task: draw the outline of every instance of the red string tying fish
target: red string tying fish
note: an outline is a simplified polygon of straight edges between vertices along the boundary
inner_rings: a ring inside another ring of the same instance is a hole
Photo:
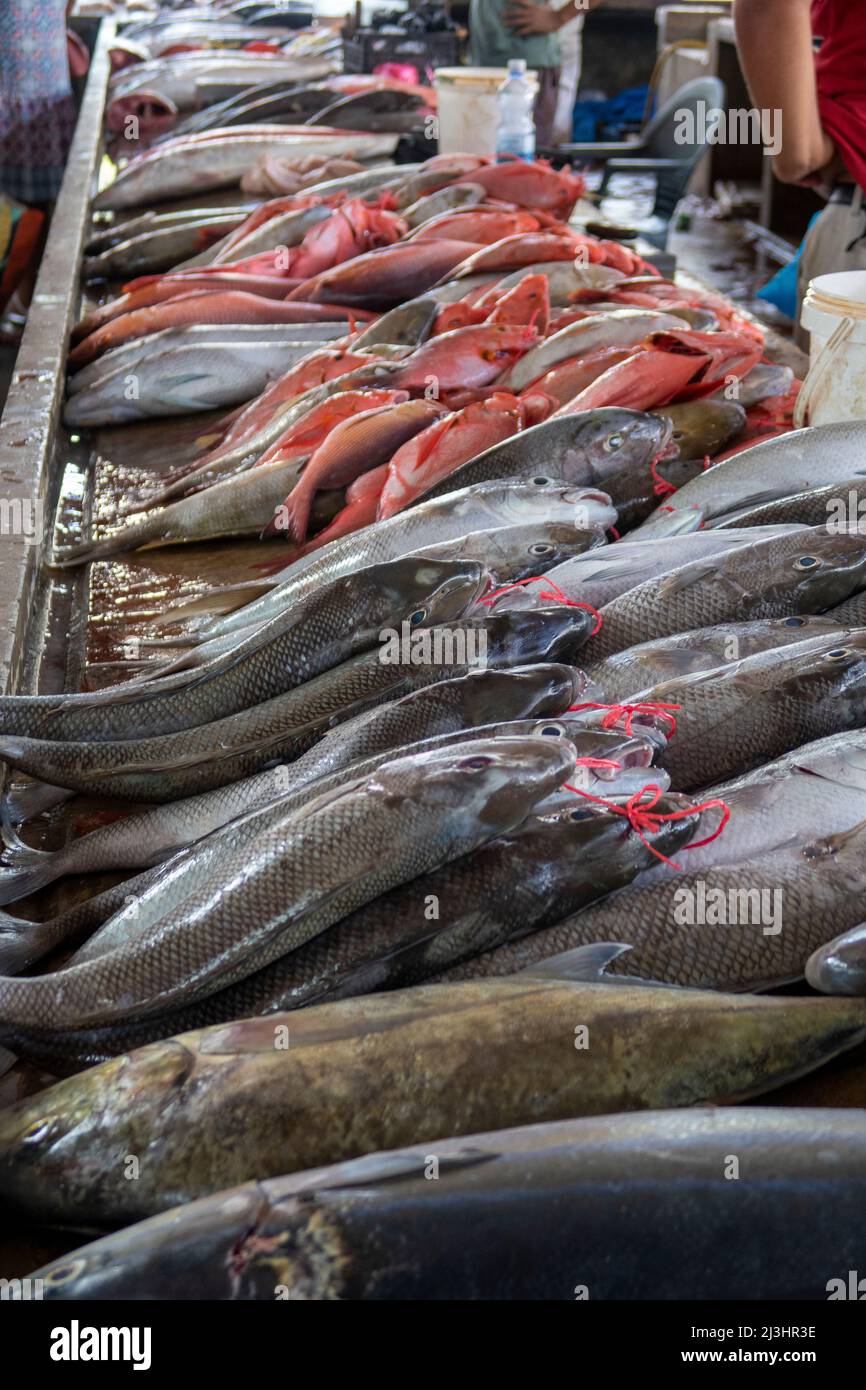
[[[660,475],[657,470],[661,458],[654,458],[650,465],[650,473],[654,481],[654,486],[653,490],[654,494],[660,498],[668,497],[677,491],[676,487]]]
[[[533,584],[546,584],[546,588],[538,592],[539,599],[585,609],[593,615],[597,622],[589,636],[595,636],[602,626],[602,619],[597,609],[587,602],[575,600],[564,594],[560,587],[546,575],[528,577],[521,580],[514,581],[495,589],[478,601],[482,605],[491,606],[501,597],[509,592]]]
[[[587,701],[569,707],[569,712],[590,709],[607,710],[601,724],[601,728],[608,729],[617,725],[625,715],[624,730],[629,735],[633,734],[632,721],[637,714],[652,714],[669,721],[670,728],[666,735],[669,739],[675,735],[677,728],[677,720],[672,711],[681,709],[681,705],[642,702],[609,704],[602,702]]]
[[[622,805],[565,782],[565,789],[605,806],[612,811],[625,817],[634,831],[654,856],[677,870],[682,867],[658,850],[647,838],[644,832],[660,829],[664,823],[676,821],[718,807],[722,808],[722,817],[714,832],[702,840],[683,847],[687,849],[694,849],[710,843],[721,834],[730,817],[730,807],[718,797],[700,804],[669,812],[659,812],[654,810],[664,793],[656,784],[648,784],[634,794]],[[646,795],[651,799],[645,804],[640,804]]]

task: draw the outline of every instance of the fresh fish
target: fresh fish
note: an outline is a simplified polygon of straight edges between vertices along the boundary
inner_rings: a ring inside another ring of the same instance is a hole
[[[604,529],[616,520],[605,493],[568,487],[538,473],[533,479],[510,482],[497,481],[451,492],[447,496],[422,503],[386,521],[367,527],[329,545],[322,553],[312,552],[279,572],[267,594],[233,613],[208,623],[202,632],[209,638],[271,618],[329,579],[390,557],[409,554],[426,547],[498,525],[512,525],[535,516],[550,521],[576,522],[590,530]]]
[[[772,536],[749,547],[698,560],[641,583],[606,605],[601,611],[602,628],[589,645],[586,658],[593,663],[633,645],[665,636],[722,623],[823,612],[866,584],[866,539],[853,533],[829,534],[824,528],[816,527],[784,536]]]
[[[482,848],[375,900],[310,942],[233,985],[181,1009],[104,1028],[80,1030],[26,1043],[26,1053],[63,1074],[182,1031],[414,983],[450,962],[543,924],[542,919],[557,920],[567,903],[588,902],[630,878],[652,855],[648,844],[673,850],[694,833],[697,815],[666,823],[630,844],[621,819],[593,806],[590,814],[552,805],[548,797],[513,834],[497,837]],[[578,755],[630,755],[628,746],[644,760],[650,751],[648,744],[606,732],[577,729]],[[106,952],[99,932],[73,959],[74,964]],[[607,855],[601,868],[599,828],[588,823],[607,815]],[[499,726],[497,737],[515,736],[524,725]],[[659,804],[687,812],[681,798]],[[442,914],[435,922],[428,921],[431,902]],[[348,770],[353,777],[366,773],[366,763]],[[449,737],[449,744],[465,740],[463,735]],[[560,794],[561,798],[573,804],[573,795]]]
[[[682,404],[667,405],[651,412],[669,421],[671,426],[671,449],[676,449],[676,458],[703,460],[723,451],[746,424],[746,413],[741,403],[728,400],[710,399],[693,400]]]
[[[866,1123],[858,1110],[738,1107],[612,1115],[513,1128],[374,1154],[307,1173],[255,1182],[207,1197],[80,1247],[34,1272],[46,1300],[214,1299],[385,1300],[574,1300],[575,1291],[594,1300],[826,1300],[831,1285],[846,1297],[849,1271],[863,1268]],[[732,1154],[738,1156],[748,1181],[719,1181]],[[823,1219],[803,1226],[803,1203],[819,1202]]]
[[[458,208],[473,206],[485,201],[486,194],[483,188],[467,179],[466,182],[450,185],[435,192],[423,196],[403,209],[402,216],[412,229],[418,227],[431,218]]]
[[[854,830],[806,842],[797,857],[772,853],[731,865],[703,867],[693,872],[686,851],[680,853],[681,873],[644,884],[635,884],[555,925],[441,972],[435,979],[448,984],[504,976],[535,967],[558,953],[609,941],[613,936],[632,948],[608,970],[611,975],[666,981],[679,987],[753,991],[800,979],[809,953],[834,936],[841,926],[854,926],[862,915],[864,879],[863,860],[866,830],[862,824]]]
[[[149,232],[159,232],[168,228],[185,226],[206,220],[211,221],[223,219],[227,229],[232,223],[239,226],[255,205],[244,206],[239,204],[225,207],[183,209],[171,212],[158,212],[150,210],[136,216],[121,218],[114,218],[106,224],[101,220],[86,241],[84,250],[91,255],[99,255],[119,243]]]
[[[198,221],[189,221],[147,230],[119,241],[97,254],[85,256],[82,268],[86,280],[124,278],[171,269],[234,230],[244,218],[241,212],[217,213],[212,217],[202,215]]]
[[[122,364],[131,372],[154,351],[171,346],[258,343],[283,343],[290,349],[301,343],[307,355],[329,343],[339,341],[344,335],[344,327],[338,322],[313,324],[204,324],[165,329],[155,334],[120,345],[72,375],[67,382],[67,389],[70,396],[95,385],[106,375]]]
[[[288,614],[279,615],[227,654],[190,674],[182,671],[143,687],[134,683],[85,694],[58,696],[8,696],[0,699],[0,730],[37,739],[113,741],[120,737],[137,738],[195,727],[254,706],[301,685],[379,640],[381,628],[446,622],[463,614],[483,591],[489,577],[480,565],[472,562],[446,563],[408,558],[383,566],[362,570],[329,583]],[[16,757],[10,744],[2,756]]]
[[[759,619],[743,623],[729,623],[674,635],[629,647],[587,668],[587,672],[603,693],[606,702],[616,703],[652,686],[728,666],[759,653],[793,645],[818,636],[841,642],[845,632],[829,617],[793,615],[783,619]],[[556,578],[556,571],[551,571],[551,576],[565,594],[570,593]],[[696,535],[715,536],[715,532],[703,532]]]
[[[866,719],[866,632],[837,631],[827,636],[814,637],[773,650],[766,650],[724,666],[672,679],[632,693],[636,702],[667,705],[676,710],[676,730],[662,758],[676,788],[686,790],[736,776],[806,742],[861,725]]]
[[[697,506],[703,510],[706,524],[712,525],[750,511],[765,503],[823,486],[864,476],[863,450],[866,443],[866,423],[854,420],[797,430],[756,445],[714,466],[680,490],[676,503],[677,510]],[[657,520],[653,515],[641,529],[641,536],[652,534]]]
[[[277,499],[274,515],[267,529],[268,535],[283,532],[297,544],[302,544],[307,537],[311,510],[316,494],[320,489],[346,487],[364,473],[387,462],[400,447],[443,415],[445,410],[432,400],[405,400],[367,410],[363,409],[335,425],[308,459],[298,480],[284,500]]]
[[[528,353],[505,374],[499,383],[506,390],[520,391],[534,382],[559,362],[577,355],[589,353],[601,348],[630,346],[639,343],[651,332],[681,326],[677,318],[662,312],[622,307],[609,313],[592,315],[568,326],[549,336],[537,347]]]
[[[264,806],[378,754],[381,760],[397,747],[472,738],[474,728],[501,720],[512,731],[527,732],[529,716],[562,714],[581,693],[584,685],[571,668],[547,663],[507,671],[487,666],[422,688],[365,714],[358,715],[329,731],[309,752],[291,764],[280,764],[217,789],[116,820],[71,841],[58,851],[47,853],[8,839],[0,872],[0,902],[11,902],[62,876],[126,868],[146,868],[250,810]],[[0,974],[11,974],[9,953],[16,930],[5,933],[0,925]],[[600,739],[623,743],[620,736],[602,731]],[[645,746],[631,739],[627,751],[634,756],[632,745]],[[58,939],[55,931],[49,934],[52,945]],[[29,953],[25,965],[37,958]]]
[[[825,994],[863,996],[866,992],[866,951],[863,944],[866,939],[866,928],[862,922],[818,948],[808,959],[805,970],[806,979],[813,988]]]
[[[653,863],[653,850],[670,856],[694,835],[699,815],[662,823],[642,841],[616,812],[569,797],[570,806],[549,809],[542,801],[522,825],[464,857],[393,890],[351,914],[327,933],[280,962],[282,996],[275,992],[279,1008],[297,1008],[307,1004],[414,985],[456,963],[547,926],[630,883],[638,872]],[[591,731],[565,719],[563,736],[575,746],[578,758],[627,759],[631,742],[646,764],[649,745],[601,730]],[[621,794],[615,774],[612,780],[594,778],[595,791],[609,797]],[[660,811],[689,809],[681,797],[659,801]]]
[[[444,239],[427,242],[405,241],[364,253],[301,284],[288,298],[323,304],[342,304],[379,311],[389,309],[412,298],[423,295],[460,263],[467,252],[467,243]],[[364,139],[390,138],[369,136]]]
[[[663,450],[670,428],[665,422],[641,412],[610,408],[545,422],[525,430],[469,461],[432,489],[427,496],[436,497],[456,488],[506,477],[531,477],[540,471],[584,485],[607,488],[601,480],[611,481],[642,470],[649,471],[652,460]]]
[[[674,536],[643,541],[626,539],[564,562],[547,571],[552,581],[569,598],[590,603],[598,609],[653,576],[662,575],[702,557],[716,555],[729,548],[726,536],[715,531],[696,531]],[[742,545],[747,546],[770,535],[769,528],[752,528],[729,535],[743,538]],[[788,528],[777,527],[772,534],[788,535]],[[517,600],[509,596],[507,601],[510,608]]]
[[[172,339],[178,330],[169,329],[134,341],[129,345],[140,350],[131,361],[122,362],[111,369],[104,356],[96,365],[103,368],[93,385],[80,390],[65,402],[63,421],[69,429],[111,425],[238,405],[258,394],[294,364],[303,360],[318,345],[308,341],[287,341],[281,338],[195,342],[161,342],[167,335]]]
[[[125,165],[114,181],[100,192],[93,201],[93,210],[115,210],[137,207],[170,199],[236,186],[249,165],[261,156],[328,155],[365,159],[391,155],[397,143],[397,135],[350,132],[287,125],[262,127],[237,126],[228,131],[209,133],[208,138],[182,137],[138,156]]]
[[[801,522],[811,525],[823,524],[829,529],[838,529],[849,524],[863,525],[862,519],[866,509],[866,478],[848,479],[780,498],[735,514],[719,523],[716,529],[732,530],[747,526],[771,524],[778,522]]]
[[[866,1036],[862,1004],[844,999],[776,999],[568,979],[568,968],[588,969],[583,957],[550,964],[546,975],[442,987],[427,986],[238,1023],[162,1043],[68,1079],[0,1112],[0,1194],[41,1218],[94,1225],[122,1224],[237,1183],[359,1156],[380,1146],[431,1143],[437,1136],[622,1110],[686,1106],[708,1101],[745,1099],[808,1071]],[[575,1019],[594,1042],[562,1067],[563,1039],[574,1039]],[[148,1154],[136,1182],[126,1181],[117,1153]],[[226,1141],[243,1096],[243,1143]],[[721,1189],[717,1156],[713,1184]]]
[[[44,771],[71,788],[89,794],[160,803],[216,788],[259,771],[279,759],[292,759],[313,745],[328,728],[344,719],[448,675],[459,676],[484,660],[494,668],[539,661],[574,660],[592,625],[592,614],[566,605],[524,613],[505,613],[453,622],[446,627],[411,628],[412,639],[423,644],[415,660],[383,659],[384,646],[351,658],[282,694],[220,719],[155,738],[68,742],[0,736],[0,753],[10,764]]]
[[[159,1012],[213,992],[264,967],[322,931],[371,898],[470,850],[523,819],[530,806],[565,780],[574,766],[574,751],[564,740],[524,739],[482,739],[385,763],[376,773],[308,803],[300,814],[281,814],[279,808],[239,820],[213,837],[219,848],[208,883],[172,904],[170,894],[152,888],[165,907],[151,928],[124,945],[50,975],[0,980],[0,1032],[43,1034],[57,1029],[87,1027]],[[238,847],[246,827],[267,817],[253,846]]]

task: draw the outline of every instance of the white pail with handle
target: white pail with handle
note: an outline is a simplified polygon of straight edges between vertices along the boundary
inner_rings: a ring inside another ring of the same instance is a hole
[[[475,67],[436,68],[434,76],[438,110],[438,152],[445,154],[462,153],[495,156],[498,119],[497,89],[508,76],[507,68]],[[532,72],[526,73],[537,93],[537,79]]]
[[[866,270],[832,272],[811,280],[801,308],[800,323],[810,334],[810,367],[798,398],[794,419],[795,425],[814,425],[854,419],[866,419]]]

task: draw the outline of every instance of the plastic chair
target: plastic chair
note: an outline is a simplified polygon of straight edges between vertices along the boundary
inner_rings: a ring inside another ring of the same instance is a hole
[[[714,75],[694,79],[676,91],[648,123],[637,141],[561,145],[547,151],[538,151],[559,162],[576,161],[604,162],[605,168],[599,194],[600,200],[607,191],[611,177],[617,173],[643,173],[655,175],[655,199],[650,219],[636,224],[642,235],[662,249],[666,247],[673,211],[684,193],[696,165],[708,147],[703,139],[687,145],[676,138],[682,127],[684,111],[694,114],[696,131],[702,127],[697,117],[712,109],[724,109],[726,95],[724,83]]]

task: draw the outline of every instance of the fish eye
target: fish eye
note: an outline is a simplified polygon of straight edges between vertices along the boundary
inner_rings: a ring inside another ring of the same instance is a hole
[[[851,654],[849,649],[843,647],[834,649],[827,653],[827,660],[840,660],[846,658]]]
[[[550,481],[548,477],[541,475],[532,478],[533,484],[537,486],[545,486],[549,485]]]
[[[420,608],[413,611],[410,615],[408,620],[411,626],[418,626],[423,622],[427,615],[427,610]]]
[[[557,737],[565,737],[566,730],[563,725],[555,723],[546,723],[537,727],[535,732],[538,736]]]
[[[529,547],[529,553],[535,555],[545,555],[552,552],[552,546],[546,543],[539,542],[534,544]]]
[[[624,436],[620,433],[616,433],[609,436],[604,443],[604,448],[609,452],[615,451],[621,447],[624,441]]]
[[[593,817],[593,812],[588,808],[581,808],[572,810],[568,813],[569,819],[577,822],[584,821]]]
[[[681,440],[684,436],[684,431],[675,430],[672,434],[672,439],[676,441]]]
[[[492,765],[493,760],[491,757],[483,755],[475,755],[477,756],[467,757],[460,762],[459,767],[472,770],[482,769]]]
[[[51,1124],[51,1119],[40,1119],[29,1126],[24,1132],[22,1136],[22,1142],[31,1142],[39,1139],[50,1130]]]
[[[66,1262],[48,1271],[44,1277],[45,1281],[54,1287],[67,1283],[76,1278],[87,1268],[87,1262],[84,1258]]]
[[[785,619],[783,624],[789,627],[802,627],[805,623],[805,619],[801,617],[793,616]]]
[[[819,561],[817,557],[810,555],[798,557],[795,563],[795,568],[801,571],[808,571],[813,569],[819,565]]]

